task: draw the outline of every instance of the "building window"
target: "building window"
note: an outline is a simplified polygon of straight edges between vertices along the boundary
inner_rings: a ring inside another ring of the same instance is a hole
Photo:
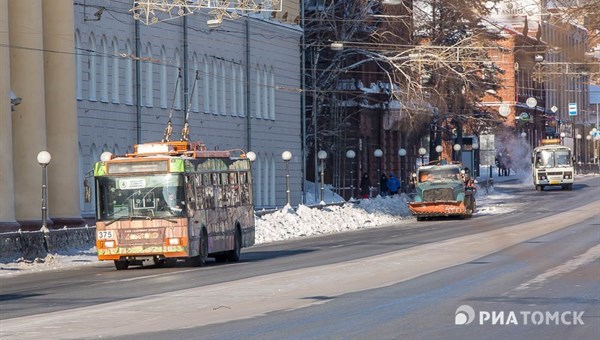
[[[269,108],[270,118],[275,121],[275,77],[273,68],[271,68],[269,74],[269,86],[268,90],[269,94]]]
[[[271,207],[276,205],[275,198],[275,181],[276,177],[275,170],[275,161],[273,156],[271,156],[270,161],[270,165],[271,169],[270,174],[270,203]]]
[[[231,116],[235,116],[240,114],[238,107],[238,86],[237,81],[238,83],[237,75],[238,71],[238,67],[235,62],[231,62],[231,96],[230,100],[231,106]]]
[[[152,50],[151,43],[147,43],[145,51],[145,56],[147,57],[145,70],[146,68],[145,83],[146,88],[145,95],[145,107],[153,107],[153,73]]]
[[[75,53],[76,69],[76,97],[79,101],[83,99],[82,90],[82,53],[81,36],[79,30],[75,30],[75,49],[76,55]]]
[[[218,95],[219,86],[218,85],[218,65],[216,61],[212,59],[211,66],[212,71],[211,75],[212,81],[211,87],[212,91],[212,95],[213,101],[212,99],[211,104],[213,104],[211,108],[211,112],[216,115],[218,114],[219,110],[219,105],[220,103]]]
[[[160,107],[165,109],[168,108],[167,92],[167,58],[165,46],[161,46],[161,65],[160,78]]]
[[[178,49],[176,49],[175,52],[176,69],[175,70],[175,82],[176,86],[174,88],[175,93],[174,94],[174,109],[181,110],[182,107],[181,102],[181,93],[180,89],[182,88],[182,81],[180,72],[181,68],[181,62],[180,55]]]
[[[268,82],[269,80],[267,72],[266,67],[262,70],[262,86],[261,91],[262,89],[262,108],[261,106],[263,118],[268,119],[270,118],[269,113],[269,102]]]
[[[240,64],[238,68],[239,75],[238,90],[238,99],[239,115],[243,117],[247,115],[246,96],[245,90],[246,88],[246,78],[245,69],[244,65]]]
[[[100,102],[108,102],[108,77],[109,73],[108,66],[108,60],[109,56],[108,49],[108,45],[106,37],[103,35],[101,39],[101,46],[102,52],[101,61],[100,88],[101,86],[100,93]]]
[[[220,87],[221,108],[220,112],[222,115],[226,115],[227,111],[227,104],[226,99],[227,95],[227,78],[225,66],[223,62],[221,62],[220,65],[220,78],[221,82]]]
[[[258,158],[256,162],[254,163],[257,165],[256,169],[255,178],[257,179],[255,184],[256,200],[256,204],[257,206],[261,206],[263,205],[262,200],[262,189],[263,177],[262,172],[263,174],[262,168],[263,168],[262,164],[262,160],[260,156],[256,157]]]
[[[97,101],[96,93],[97,89],[96,84],[97,80],[96,67],[96,40],[92,32],[89,37],[88,46],[88,99],[91,101]]]
[[[199,78],[199,71],[198,58],[195,52],[192,57],[192,65],[193,73],[190,77],[192,80],[192,108],[191,108],[193,112],[199,112],[199,88],[200,86],[198,76]]]
[[[133,105],[133,63],[132,58],[127,57],[125,64],[125,103],[128,105]],[[131,42],[127,39],[126,46],[126,52],[128,56],[131,56],[133,52]]]
[[[262,118],[261,97],[262,97],[261,84],[262,84],[260,67],[257,65],[255,73],[255,81],[256,85],[255,88],[255,96],[254,117],[258,118]]]
[[[113,53],[112,58],[112,65],[113,63],[112,70],[112,102],[116,104],[120,103],[120,95],[119,91],[120,81],[119,77],[120,73],[120,62],[118,42],[115,36],[112,41],[112,49]]]
[[[210,113],[210,107],[211,103],[210,96],[210,66],[208,58],[205,56],[203,59],[203,93],[204,113]]]

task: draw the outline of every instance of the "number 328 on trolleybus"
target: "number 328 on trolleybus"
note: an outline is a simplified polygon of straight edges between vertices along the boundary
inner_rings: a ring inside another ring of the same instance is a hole
[[[252,246],[255,240],[255,233],[252,197],[251,162],[241,150],[207,151],[203,143],[170,141],[135,145],[133,154],[116,157],[109,153],[103,154],[101,161],[95,164],[94,170],[96,197],[96,243],[99,260],[112,260],[118,270],[126,269],[131,265],[141,265],[146,261],[152,261],[159,265],[173,265],[179,259],[184,259],[192,265],[203,266],[208,257],[214,257],[217,262],[239,261],[241,248]]]

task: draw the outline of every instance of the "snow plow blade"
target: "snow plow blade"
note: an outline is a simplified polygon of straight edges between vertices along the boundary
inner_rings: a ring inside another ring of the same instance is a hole
[[[449,216],[454,215],[466,215],[466,208],[463,202],[459,202],[449,201],[447,202],[413,202],[409,203],[409,208],[413,215],[421,217]]]

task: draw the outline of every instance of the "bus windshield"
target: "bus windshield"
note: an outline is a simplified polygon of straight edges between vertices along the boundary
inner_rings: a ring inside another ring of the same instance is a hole
[[[96,178],[98,206],[96,219],[101,220],[108,220],[112,221],[124,218],[163,218],[184,216],[185,201],[182,175],[165,174],[128,176],[103,176]]]
[[[570,151],[566,149],[560,150],[542,150],[537,152],[535,159],[535,164],[537,168],[567,167],[572,166],[571,159]]]

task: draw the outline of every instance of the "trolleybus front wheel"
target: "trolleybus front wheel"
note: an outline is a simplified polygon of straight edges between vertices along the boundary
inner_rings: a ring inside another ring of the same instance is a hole
[[[129,261],[125,260],[114,260],[114,264],[116,269],[119,270],[124,270],[128,269],[129,265]]]

